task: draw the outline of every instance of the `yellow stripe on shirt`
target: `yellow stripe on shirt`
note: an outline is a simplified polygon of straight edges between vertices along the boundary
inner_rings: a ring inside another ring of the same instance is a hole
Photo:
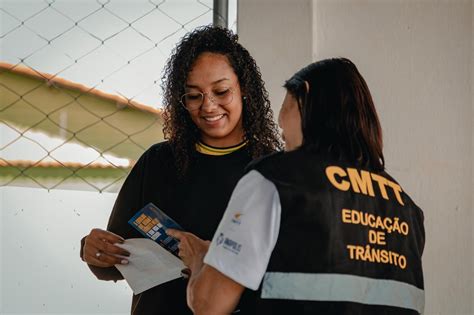
[[[244,142],[235,146],[224,148],[220,148],[212,147],[201,142],[196,143],[196,150],[202,154],[218,156],[226,155],[234,152],[245,146],[247,143],[247,141],[244,141]]]

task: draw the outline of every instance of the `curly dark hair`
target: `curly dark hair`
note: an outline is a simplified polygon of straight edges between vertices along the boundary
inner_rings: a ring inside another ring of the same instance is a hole
[[[164,134],[173,149],[177,168],[182,174],[186,172],[196,153],[195,145],[200,139],[200,131],[193,122],[188,112],[180,103],[180,98],[185,92],[185,84],[188,74],[196,59],[204,52],[218,53],[226,56],[238,78],[241,90],[246,97],[243,101],[242,120],[244,137],[247,142],[246,148],[252,158],[257,158],[281,148],[279,140],[277,127],[272,117],[272,112],[268,98],[268,93],[264,86],[258,66],[247,50],[238,41],[238,36],[227,29],[211,26],[205,26],[196,29],[184,36],[174,49],[165,67],[162,80],[164,93],[164,110],[163,114],[164,120]]]

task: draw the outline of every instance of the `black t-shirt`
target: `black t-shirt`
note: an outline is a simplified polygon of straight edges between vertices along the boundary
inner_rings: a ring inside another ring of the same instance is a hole
[[[246,146],[225,155],[212,155],[195,152],[196,156],[184,177],[179,177],[174,161],[172,150],[167,141],[152,146],[141,157],[135,165],[121,188],[110,217],[107,229],[125,238],[133,238],[143,236],[126,222],[147,203],[152,202],[176,221],[187,231],[192,233],[205,240],[211,240],[225,210],[231,194],[239,179],[243,176],[245,167],[251,160]],[[186,303],[186,281],[182,279],[177,279],[155,287],[133,297],[131,314],[192,314]],[[116,268],[100,268],[89,266],[99,279],[110,280],[122,279]]]

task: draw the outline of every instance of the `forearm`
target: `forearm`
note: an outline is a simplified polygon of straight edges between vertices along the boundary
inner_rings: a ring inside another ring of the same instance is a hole
[[[188,306],[193,310],[194,314],[213,315],[218,315],[231,314],[237,305],[243,290],[242,286],[227,278],[215,269],[207,265],[201,265],[200,269],[194,269],[189,280],[187,290]]]
[[[201,272],[202,266],[202,264],[200,267],[195,265],[191,266],[187,266],[190,268],[190,276],[188,280],[186,296],[187,296],[187,302],[188,306],[193,312],[193,314],[197,314],[195,308],[196,310],[195,299],[195,291],[196,279],[198,278],[198,274]]]
[[[226,312],[220,312],[217,310],[213,309],[213,307],[210,295],[203,292],[208,292],[205,284],[199,281],[199,276],[195,273],[193,273],[188,283],[188,305],[191,309],[195,315],[219,315],[230,314],[232,311]]]

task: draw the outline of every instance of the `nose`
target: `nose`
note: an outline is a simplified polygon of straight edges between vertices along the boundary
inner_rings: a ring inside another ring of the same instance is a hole
[[[203,103],[201,107],[201,110],[209,112],[211,112],[217,104],[216,104],[214,99],[213,96],[207,93],[204,93],[203,96]]]

